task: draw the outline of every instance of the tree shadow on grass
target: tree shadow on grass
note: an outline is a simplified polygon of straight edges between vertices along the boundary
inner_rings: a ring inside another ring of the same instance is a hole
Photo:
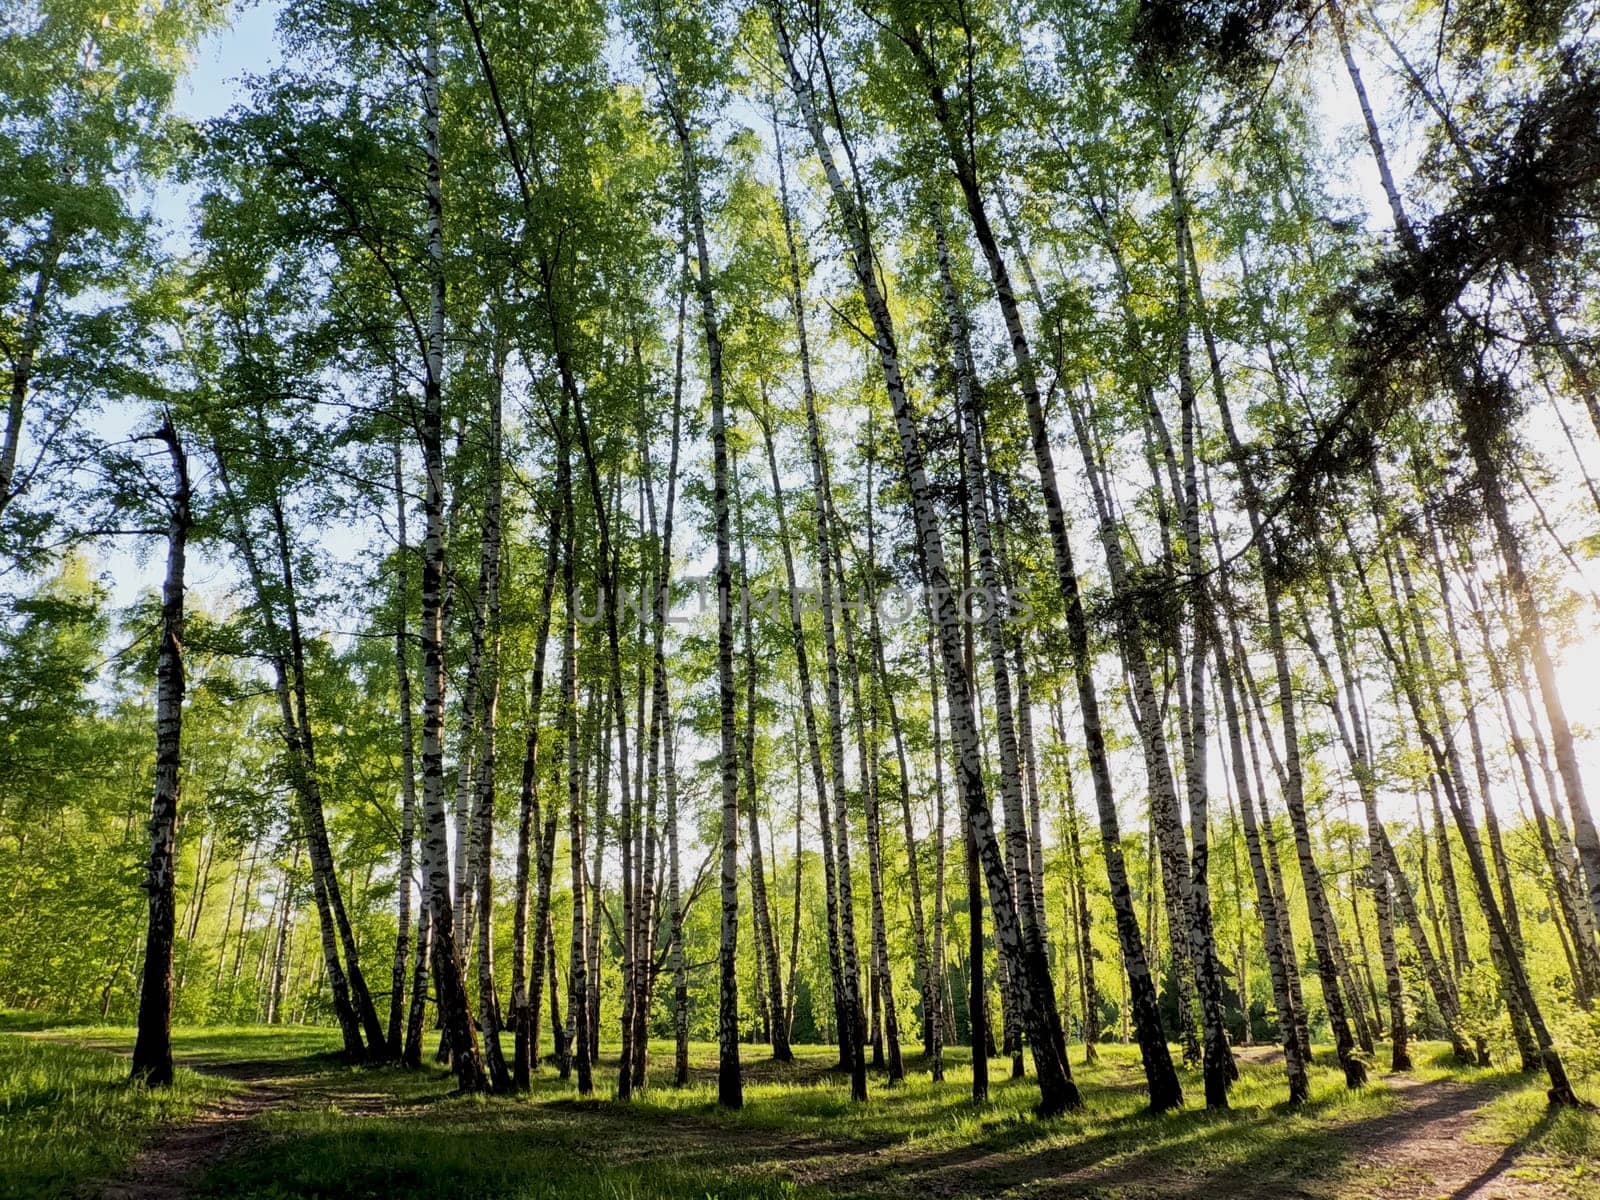
[[[1476,1175],[1459,1186],[1450,1195],[1449,1200],[1466,1200],[1479,1194],[1480,1190],[1499,1179],[1514,1166],[1521,1154],[1542,1137],[1554,1124],[1557,1118],[1556,1110],[1547,1108],[1530,1128],[1503,1149],[1501,1154]]]
[[[785,1097],[758,1100],[742,1118],[699,1104],[650,1106],[536,1090],[532,1097],[459,1099],[442,1071],[362,1070],[297,1059],[277,1067],[307,1068],[310,1078],[296,1081],[329,1107],[282,1112],[270,1136],[217,1166],[200,1195],[266,1197],[540,1197],[752,1200],[817,1195],[948,1197],[988,1195],[1013,1189],[1044,1195],[1114,1194],[1198,1200],[1222,1195],[1251,1199],[1326,1192],[1394,1139],[1437,1122],[1458,1135],[1467,1114],[1506,1088],[1506,1077],[1416,1084],[1395,1098],[1401,1109],[1340,1119],[1346,1098],[1333,1092],[1291,1113],[1284,1104],[1216,1113],[1196,1108],[1168,1114],[1104,1110],[1042,1122],[1000,1103],[965,1142],[960,1128],[941,1135],[938,1123],[970,1118],[970,1106],[935,1102],[924,1118],[925,1095],[883,1123],[852,1122],[848,1103],[802,1108],[787,1125],[763,1110]],[[1458,1200],[1501,1175],[1548,1125],[1548,1116],[1454,1195]],[[1432,1166],[1409,1158],[1400,1168]],[[1461,1169],[1460,1154],[1443,1165]]]
[[[195,1194],[220,1200],[285,1200],[290,1197],[317,1197],[327,1200],[363,1200],[378,1196],[404,1200],[486,1200],[494,1196],[520,1200],[614,1200],[618,1197],[699,1200],[787,1200],[797,1194],[793,1184],[776,1174],[751,1175],[729,1156],[719,1163],[707,1155],[663,1150],[637,1161],[618,1161],[603,1140],[584,1136],[581,1126],[540,1119],[540,1109],[516,1109],[507,1105],[460,1105],[471,1123],[437,1122],[434,1114],[373,1118],[336,1118],[336,1124],[320,1114],[306,1114],[263,1144],[249,1147],[214,1167]]]
[[[1047,1195],[1074,1195],[1109,1190],[1174,1197],[1279,1197],[1296,1194],[1299,1183],[1337,1178],[1356,1157],[1379,1146],[1405,1125],[1458,1117],[1485,1103],[1503,1086],[1491,1081],[1450,1087],[1398,1114],[1388,1113],[1337,1121],[1338,1102],[1332,1098],[1299,1108],[1294,1114],[1311,1122],[1286,1126],[1287,1106],[1212,1113],[1199,1108],[1157,1116],[1142,1111],[1111,1119],[1100,1132],[1072,1138],[1073,1117],[1057,1122],[1025,1122],[998,1127],[979,1141],[929,1154],[897,1154],[887,1161],[854,1163],[817,1180],[832,1188],[921,1196],[983,1195],[1012,1188]]]

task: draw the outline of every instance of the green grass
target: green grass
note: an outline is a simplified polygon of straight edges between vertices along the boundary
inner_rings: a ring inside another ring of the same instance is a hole
[[[1507,1148],[1517,1154],[1517,1164],[1511,1173],[1520,1178],[1555,1185],[1574,1197],[1600,1198],[1600,1121],[1592,1111],[1551,1110],[1546,1103],[1543,1076],[1522,1079],[1517,1087],[1508,1088],[1491,1103],[1471,1137],[1475,1142]]]
[[[269,1198],[312,1195],[349,1200],[367,1196],[505,1198],[565,1197],[682,1200],[817,1196],[988,1195],[1071,1178],[1089,1195],[1170,1196],[1174,1181],[1253,1181],[1266,1176],[1332,1196],[1344,1194],[1353,1177],[1350,1130],[1380,1132],[1400,1101],[1381,1086],[1350,1094],[1327,1061],[1314,1070],[1312,1103],[1289,1111],[1279,1066],[1246,1062],[1227,1115],[1199,1109],[1199,1079],[1185,1072],[1191,1108],[1156,1118],[1143,1111],[1136,1051],[1107,1046],[1095,1067],[1073,1064],[1089,1106],[1066,1118],[1040,1122],[1030,1111],[1038,1096],[1031,1078],[1013,1082],[1002,1059],[991,1063],[991,1102],[981,1108],[969,1102],[970,1064],[964,1051],[953,1051],[946,1083],[935,1087],[912,1057],[908,1081],[891,1089],[875,1074],[868,1106],[853,1104],[826,1048],[799,1047],[799,1062],[783,1068],[747,1047],[745,1107],[730,1113],[716,1104],[715,1046],[693,1046],[694,1082],[682,1090],[669,1086],[670,1044],[652,1044],[652,1087],[626,1106],[614,1102],[615,1063],[608,1050],[596,1074],[597,1098],[583,1101],[546,1069],[529,1099],[454,1097],[441,1073],[361,1072],[327,1089],[318,1108],[276,1113],[266,1121],[275,1138],[258,1152],[212,1173],[207,1195]],[[1456,1070],[1441,1051],[1418,1048],[1423,1078],[1452,1074],[1491,1096],[1531,1090],[1509,1072]],[[393,1111],[368,1110],[374,1093],[394,1096]],[[1363,1183],[1378,1187],[1383,1177],[1363,1166]]]
[[[180,1069],[173,1089],[155,1090],[129,1084],[127,1061],[102,1051],[8,1035],[0,1036],[0,1199],[62,1197],[80,1195],[91,1182],[119,1173],[146,1139],[165,1124],[187,1118],[199,1105],[229,1087],[225,1082]]]
[[[935,1087],[913,1055],[907,1082],[890,1089],[875,1072],[868,1105],[853,1105],[828,1048],[800,1047],[796,1064],[784,1067],[745,1046],[745,1107],[732,1113],[716,1105],[714,1045],[692,1046],[690,1087],[670,1087],[671,1044],[652,1043],[652,1086],[628,1105],[614,1101],[616,1063],[609,1048],[596,1072],[597,1098],[582,1100],[546,1066],[529,1097],[460,1097],[444,1070],[357,1069],[337,1061],[337,1038],[327,1030],[242,1028],[176,1031],[178,1051],[186,1060],[292,1089],[293,1102],[255,1118],[260,1133],[197,1180],[198,1195],[215,1198],[362,1200],[371,1197],[486,1200],[809,1200],[813,1197],[1025,1195],[1038,1188],[1130,1200],[1179,1194],[1362,1196],[1416,1183],[1402,1166],[1373,1167],[1402,1099],[1383,1085],[1348,1093],[1328,1054],[1318,1057],[1310,1104],[1289,1111],[1279,1064],[1246,1060],[1228,1113],[1205,1112],[1196,1073],[1183,1073],[1190,1108],[1158,1117],[1142,1111],[1142,1076],[1134,1049],[1109,1045],[1091,1068],[1073,1047],[1073,1067],[1088,1103],[1084,1111],[1042,1122],[1031,1111],[1038,1095],[1031,1078],[1012,1082],[1006,1060],[991,1062],[991,1102],[980,1107],[969,1102],[970,1061],[961,1049],[950,1052],[947,1082]],[[215,1085],[186,1072],[174,1096],[160,1099],[121,1084],[124,1066],[106,1050],[128,1047],[129,1031],[86,1027],[60,1033],[77,1047],[0,1036],[6,1123],[0,1130],[7,1195],[61,1195],[122,1163],[156,1123],[180,1116]],[[1591,1113],[1547,1114],[1539,1080],[1500,1069],[1464,1069],[1449,1061],[1447,1047],[1417,1046],[1415,1078],[1425,1087],[1448,1076],[1473,1106],[1489,1105],[1470,1133],[1488,1158],[1504,1145],[1509,1173],[1550,1183],[1553,1195],[1600,1196],[1587,1165],[1600,1159],[1600,1120]],[[90,1127],[98,1140],[92,1152],[81,1148]],[[13,1128],[31,1132],[13,1149]]]

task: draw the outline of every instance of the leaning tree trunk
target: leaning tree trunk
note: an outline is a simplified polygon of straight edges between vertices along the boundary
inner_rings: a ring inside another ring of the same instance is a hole
[[[1274,904],[1281,923],[1281,949],[1289,1001],[1292,1006],[1294,1031],[1301,1060],[1309,1066],[1313,1060],[1306,1003],[1303,992],[1298,952],[1294,943],[1291,919],[1274,824],[1267,802],[1268,791],[1262,769],[1254,722],[1258,717],[1264,730],[1267,726],[1266,716],[1234,615],[1228,612],[1228,627],[1238,685],[1236,710],[1240,716],[1243,739],[1249,755],[1259,822],[1259,836]],[[1273,744],[1268,739],[1267,746],[1281,794],[1287,787],[1285,774]],[[1249,798],[1242,792],[1241,799],[1245,803]]]
[[[771,479],[788,589],[791,638],[795,656],[813,785],[817,801],[824,874],[824,885],[830,977],[836,1028],[841,1031],[854,1022],[846,991],[840,931],[838,889],[826,771],[824,765],[792,547],[784,513],[783,495],[770,423],[763,419],[761,423]],[[804,291],[788,195],[781,129],[774,111],[780,203],[798,345],[802,390],[808,415],[816,408],[804,308]],[[851,1040],[841,1035],[838,1039],[840,1068],[852,1072],[854,1051]]]
[[[1218,677],[1229,740],[1229,757],[1238,794],[1263,936],[1290,1090],[1290,1104],[1298,1105],[1309,1099],[1309,1083],[1300,1030],[1305,1018],[1297,1010],[1297,996],[1290,984],[1291,968],[1284,949],[1291,937],[1287,913],[1279,904],[1265,860],[1244,753],[1239,709],[1231,671],[1227,662],[1221,637],[1213,638],[1213,649],[1218,661]]]
[[[131,1073],[133,1080],[157,1087],[171,1086],[174,1074],[171,1034],[176,829],[181,790],[181,738],[184,689],[183,653],[186,546],[192,520],[190,482],[182,445],[169,415],[156,435],[166,444],[176,477],[169,502],[167,571],[162,593],[161,636],[157,675],[155,786],[149,823],[150,849],[144,885],[148,898],[148,916],[137,1031]]]
[[[1446,757],[1435,774],[1462,803],[1464,813],[1471,822],[1470,791],[1450,715],[1446,707],[1429,637],[1422,621],[1405,546],[1384,546],[1384,556],[1391,573],[1391,588],[1398,577],[1404,613],[1399,623],[1401,662],[1395,668],[1406,672],[1408,689],[1414,687],[1414,678],[1419,675],[1424,689],[1420,694],[1432,709],[1412,707],[1420,731],[1431,713],[1434,734]],[[1539,1068],[1539,1050],[1510,975],[1507,958],[1517,952],[1513,941],[1502,941],[1491,928],[1489,942],[1490,954],[1525,1071]],[[1380,474],[1374,464],[1372,480],[1381,511],[1388,511],[1388,501]],[[1513,911],[1499,900],[1509,931],[1515,929]],[[1488,1065],[1487,1047],[1480,1045],[1480,1065]],[[1449,615],[1449,595],[1443,594],[1440,601]],[[1408,622],[1412,633],[1409,648],[1405,630]],[[1481,798],[1485,806],[1491,802],[1486,792]],[[1474,821],[1472,837],[1478,837]],[[1445,781],[1439,771],[1449,772]]]
[[[964,308],[955,293],[942,221],[936,215],[935,230],[939,250],[941,283],[951,344],[963,441],[961,479],[968,499],[982,587],[987,597],[983,622],[992,668],[1003,802],[1006,819],[1008,865],[1018,884],[1018,909],[1025,937],[1043,954],[1038,931],[1022,795],[1022,774],[1004,632],[1009,609],[990,531],[987,472],[979,431],[982,420],[970,355],[970,340]],[[1001,960],[1002,973],[1015,966],[1014,960]],[[1017,990],[1017,971],[1011,970],[1013,993]]]
[[[1423,699],[1411,672],[1395,647],[1381,620],[1375,627],[1387,657],[1396,666],[1395,674],[1415,719],[1414,723],[1434,766],[1434,777],[1442,788],[1463,843],[1483,914],[1489,927],[1491,949],[1498,950],[1496,964],[1509,999],[1523,1010],[1534,1038],[1537,1053],[1551,1084],[1547,1094],[1552,1105],[1575,1106],[1579,1103],[1567,1077],[1564,1066],[1530,986],[1520,956],[1516,954],[1500,906],[1496,898],[1475,825],[1458,788],[1447,751],[1427,719]]]
[[[1227,1043],[1205,877],[1207,858],[1204,836],[1203,773],[1191,773],[1191,793],[1200,792],[1196,847],[1191,858],[1187,852],[1162,733],[1148,695],[1147,673],[1137,635],[1123,637],[1140,702],[1142,734],[1168,880],[1183,903],[1169,906],[1169,924],[1184,935],[1186,955],[1199,986],[1205,1023],[1205,1081],[1208,1106],[1226,1106],[1228,1085],[1235,1070]],[[931,52],[917,35],[902,35],[923,73],[927,91],[1004,317],[1028,414],[1029,426],[1046,501],[1059,573],[1066,574],[1065,529],[1056,535],[1057,512],[1060,504],[1046,438],[1042,401],[1031,349],[1007,266],[988,216],[978,178],[975,155],[951,109]],[[1203,682],[1203,655],[1196,653],[1194,667],[1196,688]],[[1180,307],[1186,300],[1186,272],[1180,258]],[[1186,972],[1179,968],[1180,1002],[1187,987]],[[1192,553],[1199,540],[1197,525],[1190,540]],[[1183,352],[1179,367],[1187,373],[1187,350]],[[1192,412],[1192,385],[1184,389]],[[1196,895],[1193,881],[1197,872],[1201,887]],[[1113,545],[1107,544],[1108,561],[1113,557]],[[1197,504],[1185,508],[1197,513]]]
[[[1467,420],[1467,441],[1499,551],[1522,630],[1522,639],[1528,649],[1555,752],[1555,762],[1573,819],[1573,832],[1589,893],[1589,909],[1600,926],[1600,831],[1590,810],[1573,735],[1544,630],[1544,620],[1523,560],[1522,552],[1501,485],[1490,419],[1474,410]]]
[[[1045,506],[1054,564],[1065,607],[1068,643],[1071,655],[1113,906],[1128,984],[1133,1028],[1140,1047],[1152,1110],[1161,1111],[1181,1106],[1182,1092],[1162,1027],[1155,986],[1128,879],[1092,663],[1087,624],[1044,416],[1036,382],[1032,389],[1024,389],[1030,440]],[[985,252],[998,291],[1009,297],[1007,323],[1018,361],[1032,363],[1010,279],[972,177],[968,205],[975,230],[981,222],[987,233]],[[1080,437],[1080,449],[1093,479],[1088,445]]]
[[[1459,361],[1450,363],[1458,413],[1495,544],[1503,562],[1521,628],[1522,639],[1528,649],[1551,732],[1559,773],[1574,818],[1576,844],[1587,882],[1589,904],[1596,921],[1600,925],[1600,835],[1589,806],[1571,728],[1545,632],[1543,618],[1524,563],[1520,540],[1512,523],[1502,481],[1500,431],[1496,416],[1504,404],[1495,387],[1480,380],[1470,380]],[[1362,112],[1369,141],[1403,246],[1415,257],[1421,247],[1393,179],[1382,138],[1349,44],[1340,4],[1330,5],[1330,17]],[[1448,337],[1440,339],[1442,351],[1453,356],[1458,349]]]
[[[1187,589],[1192,618],[1188,718],[1182,725],[1192,847],[1190,859],[1190,954],[1194,964],[1205,1032],[1205,1083],[1208,1107],[1226,1107],[1228,1086],[1238,1076],[1225,1030],[1223,1000],[1210,897],[1205,664],[1212,604],[1200,529],[1200,493],[1197,469],[1198,405],[1190,355],[1191,284],[1195,292],[1194,303],[1203,305],[1197,274],[1190,276],[1188,201],[1170,117],[1163,112],[1162,125],[1175,228],[1175,279],[1180,407],[1181,478],[1171,481],[1180,509],[1188,576]],[[1211,377],[1217,390],[1223,388],[1221,372],[1213,352]],[[1164,443],[1167,436],[1158,411],[1152,405],[1152,416]],[[1210,324],[1201,319],[1209,344]]]
[[[1493,789],[1476,705],[1469,679],[1448,576],[1432,519],[1427,519],[1428,544],[1439,590],[1440,605],[1445,619],[1445,629],[1461,698],[1494,871],[1509,937],[1505,952],[1521,959],[1525,953],[1523,933],[1512,881],[1511,868],[1505,850],[1499,821],[1492,798]],[[1539,1061],[1526,1014],[1512,1008],[1515,1030],[1525,1069],[1537,1069]]]
[[[1020,836],[1013,835],[1008,816],[1008,867],[1032,892],[1032,911],[1039,944],[1048,961],[1050,954],[1044,899],[1043,867],[1038,776],[1031,719],[1032,705],[1024,637],[1017,629],[1003,628],[1010,653],[1010,672],[1015,685],[1014,719],[1025,824],[1020,830]],[[979,443],[986,476],[984,483],[992,513],[992,540],[1002,599],[1015,593],[1016,581],[1005,539],[1006,516],[996,473],[988,469],[989,453],[985,419],[978,420]],[[1013,1078],[1020,1078],[1023,1072],[1020,1037],[1013,1038]],[[1060,1053],[1066,1059],[1066,1036],[1063,1028]],[[976,370],[969,357],[968,367],[972,378],[976,381]],[[1026,850],[1023,860],[1013,863],[1011,857]],[[1026,882],[1020,879],[1024,870],[1030,875]]]
[[[1267,624],[1267,637],[1276,676],[1284,752],[1282,776],[1284,800],[1288,813],[1305,895],[1324,1000],[1347,1087],[1360,1088],[1367,1080],[1367,1067],[1358,1056],[1340,990],[1334,941],[1337,935],[1319,869],[1313,857],[1309,823],[1305,805],[1297,701],[1282,621],[1280,569],[1271,531],[1267,528],[1257,482],[1232,418],[1231,405],[1224,393],[1218,393],[1219,413],[1230,456],[1244,494],[1252,538],[1261,567]]]
[[[1502,949],[1505,954],[1524,957],[1525,947],[1520,918],[1498,818],[1492,798],[1493,790],[1473,690],[1470,683],[1455,614],[1453,597],[1432,521],[1424,511],[1428,544],[1439,589],[1440,606],[1445,619],[1445,631],[1459,688],[1490,853],[1509,940]],[[1510,1005],[1514,1032],[1525,1070],[1537,1069],[1540,1064],[1527,1016],[1516,1006]],[[1468,792],[1462,780],[1458,789],[1464,797]]]
[[[318,917],[319,947],[346,1056],[359,1061],[364,1055],[360,1019],[351,1000],[349,985],[338,956],[338,933],[325,882],[332,862],[321,817],[321,802],[296,706],[291,679],[292,645],[298,645],[298,628],[291,599],[288,630],[279,618],[271,598],[272,588],[230,477],[227,457],[219,441],[213,439],[212,448],[222,491],[230,509],[236,547],[250,579],[257,612],[269,642],[273,680],[292,791],[312,865],[313,895]],[[274,530],[278,540],[278,558],[284,572],[276,587],[292,596],[292,577],[281,504],[274,499]]]
[[[1574,986],[1580,1003],[1587,1009],[1600,993],[1600,949],[1596,945],[1593,921],[1583,897],[1578,876],[1580,869],[1563,821],[1552,822],[1543,802],[1518,715],[1512,704],[1509,681],[1496,650],[1486,614],[1468,575],[1465,588],[1489,669],[1491,686],[1500,698],[1505,726],[1533,813],[1541,849],[1549,867],[1556,906],[1569,933],[1573,951]],[[1554,797],[1555,789],[1540,737],[1539,749],[1548,791]],[[1519,657],[1516,662],[1521,687],[1526,697],[1526,677]]]
[[[959,750],[960,773],[969,826],[981,858],[996,919],[996,937],[1005,955],[1018,964],[1024,1021],[1034,1053],[1041,1094],[1040,1112],[1051,1116],[1083,1103],[1062,1054],[1048,966],[1036,943],[1024,947],[1015,897],[998,847],[984,783],[955,599],[950,592],[942,538],[923,462],[920,434],[902,380],[890,309],[878,283],[876,260],[864,212],[839,171],[821,120],[817,100],[808,77],[800,71],[778,2],[767,5],[783,60],[815,151],[825,173],[835,209],[845,229],[851,263],[866,304],[886,388],[895,417],[903,470],[918,534],[918,548],[932,592],[942,647],[953,737]]]

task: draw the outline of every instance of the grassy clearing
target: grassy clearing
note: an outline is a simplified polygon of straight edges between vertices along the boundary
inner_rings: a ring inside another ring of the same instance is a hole
[[[142,1144],[165,1124],[183,1120],[205,1101],[231,1085],[181,1069],[171,1090],[152,1090],[127,1083],[127,1060],[98,1050],[8,1035],[0,1037],[0,1199],[79,1196],[92,1181],[118,1174]]]
[[[692,1047],[693,1083],[683,1090],[668,1086],[671,1048],[653,1044],[652,1087],[628,1106],[614,1103],[615,1061],[608,1050],[596,1074],[598,1099],[582,1101],[547,1068],[529,1099],[454,1097],[442,1072],[367,1071],[322,1083],[318,1105],[266,1117],[272,1141],[212,1173],[206,1194],[216,1197],[456,1197],[515,1200],[556,1197],[680,1200],[1022,1194],[1045,1185],[1108,1197],[1171,1196],[1191,1187],[1214,1194],[1245,1194],[1262,1179],[1290,1180],[1303,1194],[1348,1195],[1385,1187],[1390,1175],[1358,1160],[1361,1149],[1382,1136],[1403,1100],[1383,1086],[1351,1094],[1327,1063],[1314,1072],[1312,1103],[1293,1113],[1284,1106],[1281,1070],[1275,1063],[1245,1061],[1229,1114],[1214,1115],[1196,1107],[1157,1118],[1143,1112],[1136,1052],[1108,1046],[1096,1066],[1073,1065],[1089,1102],[1086,1112],[1041,1122],[1030,1111],[1037,1097],[1031,1079],[1013,1082],[1002,1059],[991,1064],[992,1102],[980,1108],[969,1102],[970,1064],[963,1051],[952,1053],[947,1082],[935,1088],[912,1057],[908,1082],[890,1089],[875,1075],[869,1105],[854,1106],[826,1048],[804,1047],[791,1067],[747,1056],[746,1106],[730,1113],[716,1105],[714,1045]],[[1509,1102],[1538,1088],[1508,1071],[1458,1071],[1441,1050],[1420,1049],[1422,1080],[1450,1077],[1470,1088],[1474,1105],[1503,1094]],[[1199,1077],[1185,1074],[1192,1105],[1199,1101]]]
[[[584,1101],[545,1067],[530,1098],[457,1097],[444,1070],[355,1069],[336,1061],[337,1039],[326,1030],[245,1028],[178,1031],[179,1053],[206,1068],[292,1087],[294,1102],[255,1119],[264,1136],[210,1169],[198,1187],[203,1197],[275,1200],[288,1197],[501,1200],[808,1200],[819,1196],[934,1197],[1050,1193],[1127,1198],[1216,1195],[1366,1196],[1409,1187],[1422,1177],[1416,1163],[1383,1161],[1396,1118],[1415,1099],[1381,1085],[1350,1094],[1327,1056],[1313,1072],[1313,1102],[1294,1113],[1284,1107],[1281,1067],[1254,1054],[1244,1062],[1229,1114],[1199,1109],[1200,1080],[1185,1073],[1191,1108],[1156,1118],[1143,1113],[1136,1051],[1106,1046],[1098,1065],[1073,1065],[1088,1102],[1086,1111],[1048,1122],[1033,1117],[1033,1080],[1010,1081],[1008,1062],[994,1060],[991,1104],[969,1102],[970,1062],[960,1049],[949,1054],[948,1082],[935,1088],[913,1055],[907,1082],[892,1089],[874,1074],[870,1104],[854,1106],[826,1048],[802,1047],[796,1064],[781,1066],[746,1048],[746,1108],[730,1114],[715,1104],[715,1046],[694,1045],[690,1087],[670,1087],[671,1045],[652,1044],[652,1086],[629,1105],[614,1102],[615,1062],[609,1047],[596,1073],[598,1098]],[[1485,1161],[1504,1153],[1507,1173],[1544,1182],[1552,1195],[1600,1197],[1588,1164],[1600,1158],[1600,1120],[1592,1114],[1547,1115],[1538,1081],[1506,1070],[1461,1070],[1442,1047],[1418,1047],[1415,1085],[1454,1114]],[[122,1064],[104,1051],[129,1045],[127,1030],[88,1028],[61,1035],[99,1051],[0,1037],[1,1063],[31,1053],[53,1065],[55,1091],[35,1089],[34,1112],[66,1108],[66,1128],[101,1118],[68,1095],[101,1087],[125,1134],[98,1148],[100,1163],[56,1168],[68,1185],[50,1193],[11,1183],[8,1195],[71,1194],[70,1182],[102,1174],[128,1156],[148,1127],[192,1107],[210,1084],[187,1072],[177,1095],[165,1102],[121,1085]],[[51,1118],[35,1117],[34,1159],[83,1152],[46,1146]],[[6,1095],[21,1093],[8,1069]],[[1482,1120],[1463,1115],[1487,1103]],[[5,1137],[7,1166],[18,1156]]]

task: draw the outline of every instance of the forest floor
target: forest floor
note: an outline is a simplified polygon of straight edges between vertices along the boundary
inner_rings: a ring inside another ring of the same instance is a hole
[[[360,1069],[339,1062],[336,1036],[324,1029],[179,1029],[174,1038],[184,1070],[169,1097],[123,1085],[132,1031],[91,1027],[0,1035],[0,1198],[98,1196],[120,1200],[359,1198],[803,1200],[819,1196],[947,1198],[963,1197],[1236,1198],[1600,1198],[1600,1114],[1546,1111],[1540,1080],[1504,1069],[1462,1070],[1434,1043],[1416,1047],[1417,1069],[1403,1077],[1375,1073],[1372,1087],[1350,1094],[1321,1054],[1310,1104],[1292,1113],[1282,1103],[1281,1059],[1274,1050],[1244,1049],[1231,1113],[1211,1114],[1199,1107],[1200,1080],[1186,1072],[1190,1108],[1157,1118],[1140,1111],[1140,1069],[1132,1048],[1107,1045],[1091,1067],[1073,1047],[1073,1066],[1088,1103],[1085,1111],[1052,1121],[1034,1118],[1032,1079],[1011,1081],[1009,1060],[992,1060],[992,1103],[970,1103],[970,1063],[962,1049],[950,1052],[946,1084],[935,1086],[912,1055],[906,1083],[890,1089],[875,1072],[869,1105],[854,1106],[826,1047],[802,1047],[795,1064],[776,1065],[757,1047],[745,1047],[745,1108],[733,1114],[715,1106],[715,1046],[695,1044],[689,1088],[670,1087],[671,1044],[652,1043],[652,1087],[629,1104],[614,1101],[615,1058],[603,1055],[595,1080],[600,1099],[582,1100],[547,1067],[526,1098],[459,1097],[443,1070]],[[1600,1078],[1579,1084],[1593,1098]]]

